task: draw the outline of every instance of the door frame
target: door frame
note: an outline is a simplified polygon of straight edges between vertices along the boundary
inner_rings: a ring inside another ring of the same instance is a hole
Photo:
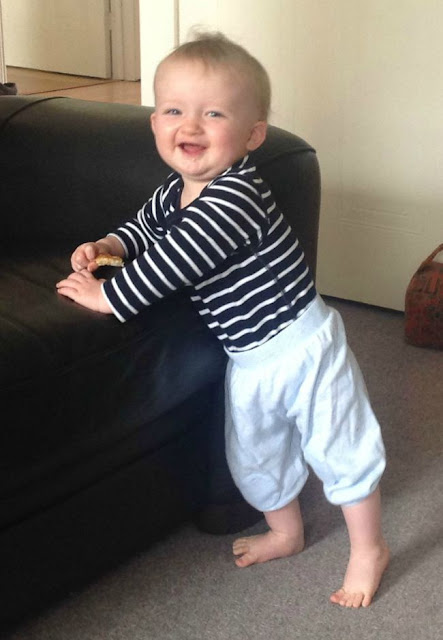
[[[109,0],[110,29],[111,37],[111,56],[112,78],[118,80],[129,80],[131,81],[140,80],[140,30],[139,7],[139,0]]]
[[[6,66],[4,54],[3,28],[2,17],[2,13],[1,0],[0,1],[0,82],[5,84],[6,80]]]

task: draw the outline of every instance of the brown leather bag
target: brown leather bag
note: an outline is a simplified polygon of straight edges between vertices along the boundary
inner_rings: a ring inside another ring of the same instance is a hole
[[[412,278],[407,289],[405,301],[405,337],[407,342],[416,346],[443,349],[443,262],[433,260],[443,249],[442,243],[420,266]]]

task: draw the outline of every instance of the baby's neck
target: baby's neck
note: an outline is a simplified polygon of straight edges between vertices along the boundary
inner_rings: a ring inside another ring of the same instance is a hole
[[[194,184],[184,183],[183,189],[181,194],[180,203],[180,208],[182,209],[186,207],[191,203],[198,198],[203,190],[207,185],[206,183],[200,183]]]

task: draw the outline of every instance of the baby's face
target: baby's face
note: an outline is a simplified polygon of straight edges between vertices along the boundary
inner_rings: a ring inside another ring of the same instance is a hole
[[[165,62],[158,72],[155,85],[156,108],[151,121],[159,153],[167,164],[182,175],[186,187],[196,198],[207,183],[249,152],[260,146],[266,136],[266,124],[259,116],[259,110],[247,77],[239,71],[222,68],[214,70],[199,62],[181,61]]]

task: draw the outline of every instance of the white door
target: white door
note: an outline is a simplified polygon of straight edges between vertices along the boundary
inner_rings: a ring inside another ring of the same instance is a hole
[[[109,15],[109,0],[2,0],[5,59],[7,65],[70,74],[104,78],[111,77],[111,45]]]

